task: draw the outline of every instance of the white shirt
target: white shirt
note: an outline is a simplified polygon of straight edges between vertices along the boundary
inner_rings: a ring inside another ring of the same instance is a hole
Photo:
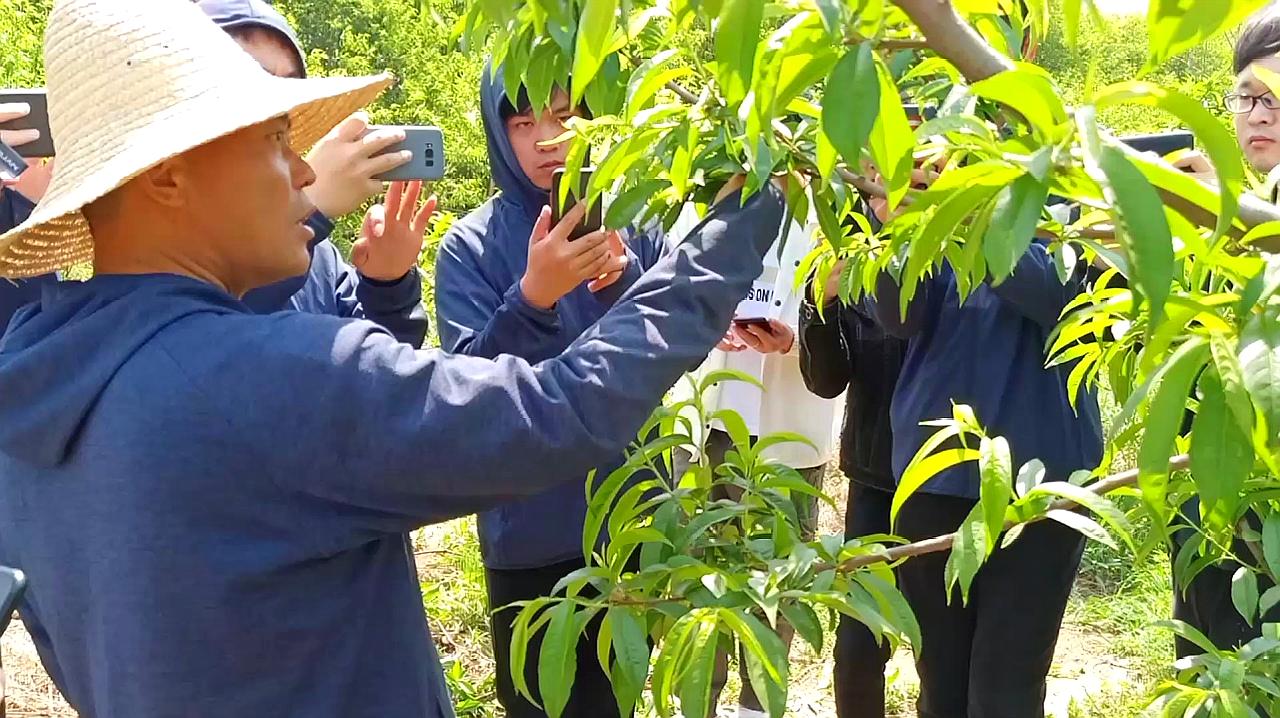
[[[805,227],[794,221],[788,229],[787,242],[777,241],[764,258],[764,269],[747,296],[738,306],[734,316],[778,319],[790,327],[797,337],[788,353],[763,355],[749,348],[739,352],[713,350],[694,374],[696,379],[721,369],[733,369],[758,379],[765,388],[763,392],[749,383],[738,381],[721,382],[707,390],[704,400],[707,413],[727,409],[739,412],[752,435],[759,437],[780,432],[798,433],[816,444],[817,450],[805,444],[790,442],[773,446],[766,450],[765,457],[797,469],[817,467],[830,460],[836,444],[843,399],[827,400],[812,394],[805,385],[800,371],[798,325],[802,293],[796,290],[796,270],[813,245],[815,222]],[[668,236],[679,242],[700,220],[692,206],[686,206]],[[678,397],[687,397],[691,390],[687,378],[676,385],[674,394]]]

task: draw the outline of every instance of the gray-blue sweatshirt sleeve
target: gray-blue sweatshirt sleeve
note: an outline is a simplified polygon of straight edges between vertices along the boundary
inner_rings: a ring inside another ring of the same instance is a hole
[[[1050,330],[1056,325],[1063,309],[1080,292],[1082,281],[1080,272],[1073,273],[1065,284],[1060,280],[1055,263],[1045,243],[1038,240],[1033,242],[1016,264],[1013,273],[998,285],[988,282],[994,292],[1004,301],[1031,320]]]
[[[532,306],[523,296],[518,281],[501,291],[494,288],[480,270],[480,259],[458,231],[450,231],[442,242],[436,263],[436,315],[442,350],[452,353],[487,358],[510,354],[535,362],[554,356],[564,343],[560,337],[561,327],[555,308],[545,310]]]
[[[429,329],[429,321],[422,303],[421,275],[415,266],[399,280],[384,282],[364,277],[342,257],[332,245],[321,244],[316,251],[333,251],[332,263],[336,271],[333,292],[338,317],[363,318],[374,322],[386,329],[398,340],[416,347],[421,346]],[[314,212],[309,222],[318,237],[327,237],[333,232],[334,224],[320,212]]]
[[[258,454],[264,470],[286,489],[336,506],[330,514],[344,542],[368,540],[372,532],[401,532],[424,524],[481,511],[548,488],[617,456],[657,405],[665,391],[721,337],[735,307],[762,269],[761,258],[776,236],[783,214],[782,195],[770,185],[741,208],[733,196],[709,215],[688,240],[637,281],[601,321],[577,338],[563,354],[536,364],[508,354],[493,360],[416,350],[395,342],[373,324],[293,313],[275,314],[235,345],[263,352],[261,370],[248,377],[227,377],[216,388],[248,449]]]

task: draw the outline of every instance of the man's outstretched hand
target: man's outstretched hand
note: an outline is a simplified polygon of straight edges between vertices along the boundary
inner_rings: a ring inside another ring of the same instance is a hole
[[[367,213],[359,238],[352,246],[351,261],[362,276],[378,281],[393,282],[402,278],[417,265],[430,219],[437,205],[437,198],[433,195],[419,205],[422,182],[393,182],[387,190],[384,204],[373,205]]]

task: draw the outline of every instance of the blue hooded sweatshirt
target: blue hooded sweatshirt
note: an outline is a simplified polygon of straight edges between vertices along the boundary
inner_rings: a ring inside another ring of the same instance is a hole
[[[0,335],[19,308],[38,299],[43,287],[56,282],[58,277],[54,274],[48,274],[26,279],[14,280],[0,279]],[[6,188],[0,188],[0,235],[25,221],[34,208],[34,204],[19,192]]]
[[[570,480],[580,492],[584,473],[620,454],[668,388],[716,342],[757,274],[784,216],[782,195],[771,186],[741,207],[733,196],[560,355],[535,364],[511,355],[493,360],[414,350],[372,322],[295,312],[259,315],[212,285],[173,275],[107,275],[46,287],[40,301],[19,311],[0,349],[0,563],[24,570],[31,581],[20,610],[46,666],[69,702],[87,718],[168,718],[172,716],[445,717],[453,715],[402,534],[426,524],[490,509]]]
[[[630,261],[622,277],[611,287],[594,294],[583,284],[559,300],[551,311],[533,307],[524,299],[518,284],[527,267],[529,237],[541,209],[549,202],[548,192],[537,187],[520,168],[499,111],[505,96],[500,72],[493,78],[487,70],[482,76],[481,108],[492,175],[500,193],[454,225],[444,238],[436,261],[436,313],[443,349],[449,352],[489,358],[509,353],[534,363],[559,354],[606,313],[620,295],[661,258],[665,248],[660,232],[630,233],[625,244]],[[581,556],[582,534],[587,505],[581,478],[565,472],[566,482],[548,491],[501,506],[480,515],[478,524],[483,560],[489,568],[514,569],[547,566]],[[619,455],[597,469],[604,477],[623,462]]]
[[[908,340],[903,366],[891,404],[894,472],[899,481],[913,456],[936,429],[919,423],[952,416],[952,402],[970,405],[991,436],[1004,436],[1010,444],[1015,471],[1026,461],[1037,458],[1044,462],[1049,480],[1066,480],[1076,469],[1094,470],[1102,457],[1101,421],[1095,393],[1082,390],[1073,411],[1066,388],[1071,365],[1045,368],[1045,343],[1066,304],[1079,293],[1083,280],[1080,272],[1063,285],[1045,245],[1037,241],[1024,253],[1011,276],[998,286],[983,282],[961,305],[954,271],[948,263],[921,284],[904,317],[899,313],[900,287],[885,274],[877,282],[876,300],[868,304],[887,333]],[[981,493],[977,464],[969,462],[944,471],[921,488],[923,492],[977,499]]]

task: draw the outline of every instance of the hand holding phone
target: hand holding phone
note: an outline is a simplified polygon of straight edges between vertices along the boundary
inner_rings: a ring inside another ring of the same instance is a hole
[[[428,126],[369,126],[368,132],[392,129],[401,131],[405,137],[403,141],[388,146],[375,156],[405,152],[409,153],[410,159],[391,170],[376,175],[376,179],[383,181],[438,181],[444,177],[445,167],[445,153],[443,133],[439,128]]]

